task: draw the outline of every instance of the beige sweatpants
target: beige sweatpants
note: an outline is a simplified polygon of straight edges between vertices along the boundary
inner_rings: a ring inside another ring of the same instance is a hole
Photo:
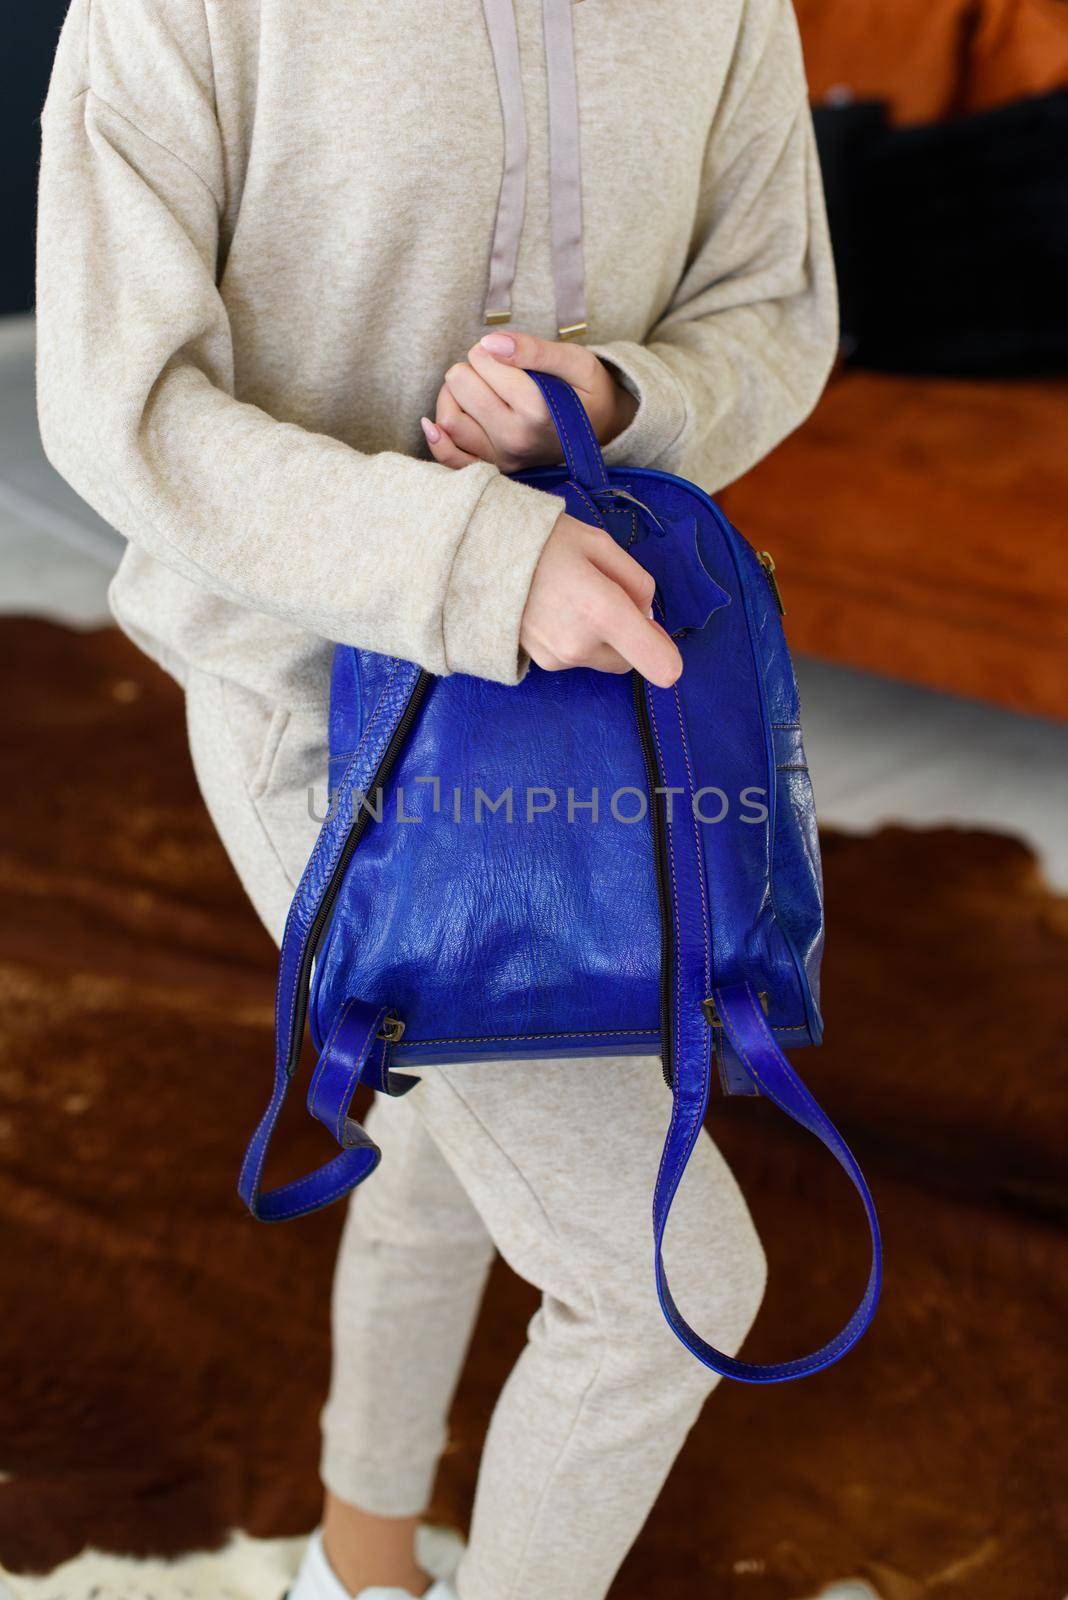
[[[385,1516],[419,1513],[427,1503],[446,1436],[448,1412],[495,1250],[542,1295],[526,1345],[498,1399],[483,1453],[469,1546],[456,1579],[461,1600],[601,1600],[639,1531],[715,1378],[683,1349],[662,1319],[653,1284],[651,1198],[671,1104],[657,1060],[645,1056],[425,1067],[420,1086],[402,1101],[378,1097],[368,1125],[383,1153],[379,1170],[352,1196],[337,1265],[333,1307],[333,1371],[323,1415],[322,1480],[341,1498]],[[191,742],[201,784],[223,838],[257,908],[278,938],[288,897],[315,838],[306,792],[322,769],[321,718],[272,716],[266,753],[248,724],[253,707],[242,694],[213,680],[190,698]],[[664,1256],[680,1308],[713,1344],[736,1353],[760,1305],[766,1272],[763,1253],[743,1197],[708,1134],[699,1141],[673,1212]]]

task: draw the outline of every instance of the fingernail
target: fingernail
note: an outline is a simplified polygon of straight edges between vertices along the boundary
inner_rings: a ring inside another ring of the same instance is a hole
[[[422,428],[427,439],[431,444],[436,444],[441,439],[441,430],[425,416],[420,419]]]
[[[516,341],[512,336],[499,332],[493,332],[485,335],[480,339],[480,344],[491,353],[495,355],[505,357],[513,355],[516,349]]]

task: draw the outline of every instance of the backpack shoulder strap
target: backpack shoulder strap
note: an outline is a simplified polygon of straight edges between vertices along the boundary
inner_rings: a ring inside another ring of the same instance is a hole
[[[325,1043],[310,1084],[308,1109],[331,1130],[343,1149],[311,1174],[266,1192],[260,1188],[267,1150],[301,1056],[312,964],[361,822],[359,803],[381,780],[382,770],[429,678],[417,665],[398,660],[393,663],[381,693],[344,772],[290,908],[281,947],[275,1011],[275,1070],[271,1098],[246,1152],[238,1184],[239,1193],[254,1216],[263,1221],[279,1221],[314,1211],[351,1190],[374,1170],[381,1156],[378,1148],[347,1110],[361,1081],[394,1095],[404,1093],[419,1080],[389,1072],[392,1035],[386,1008],[350,1000]]]
[[[718,1374],[754,1384],[780,1382],[808,1375],[838,1360],[862,1335],[874,1316],[881,1285],[882,1257],[879,1227],[871,1191],[845,1142],[794,1071],[772,1035],[750,984],[717,985],[714,979],[708,893],[698,821],[690,804],[675,806],[665,817],[666,860],[673,955],[671,1016],[660,1020],[665,1043],[670,1039],[673,1088],[673,1110],[655,1188],[653,1210],[657,1291],[664,1314],[676,1335],[697,1358]],[[873,1246],[866,1290],[851,1318],[833,1339],[807,1356],[774,1364],[754,1364],[723,1353],[705,1341],[686,1320],[670,1293],[663,1261],[663,1241],[672,1203],[701,1130],[708,1102],[714,1056],[715,1032],[708,1015],[712,1007],[743,1074],[783,1112],[818,1138],[842,1166],[861,1196]],[[663,690],[646,683],[644,688],[663,785],[692,798],[691,766],[678,687]]]

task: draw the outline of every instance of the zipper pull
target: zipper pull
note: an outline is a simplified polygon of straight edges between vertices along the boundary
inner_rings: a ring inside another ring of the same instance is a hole
[[[776,564],[770,552],[766,551],[757,552],[758,559],[764,570],[776,604],[780,617],[786,616],[781,593],[776,576]]]
[[[723,1030],[723,1023],[720,1017],[713,997],[708,997],[701,1002],[701,1009],[705,1020],[709,1028],[715,1031]],[[767,991],[758,991],[757,998],[765,1017],[769,1015],[770,998]]]

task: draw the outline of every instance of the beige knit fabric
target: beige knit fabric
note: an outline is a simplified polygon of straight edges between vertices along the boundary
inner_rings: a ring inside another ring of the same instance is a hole
[[[456,474],[427,459],[419,427],[446,370],[479,336],[502,159],[501,108],[483,10],[476,0],[309,0],[72,0],[44,112],[38,271],[39,414],[46,451],[59,470],[131,543],[112,593],[119,622],[184,683],[192,666],[279,704],[322,707],[329,640],[397,653],[440,673],[461,670],[513,683],[527,666],[517,638],[531,576],[560,504],[480,463]],[[746,469],[810,410],[826,376],[835,342],[835,293],[795,22],[785,0],[586,0],[573,14],[581,116],[582,196],[591,346],[616,365],[641,405],[609,459],[676,469],[714,490]],[[526,214],[513,299],[515,325],[552,338],[555,324],[549,252],[547,106],[540,0],[515,0],[530,150]]]

